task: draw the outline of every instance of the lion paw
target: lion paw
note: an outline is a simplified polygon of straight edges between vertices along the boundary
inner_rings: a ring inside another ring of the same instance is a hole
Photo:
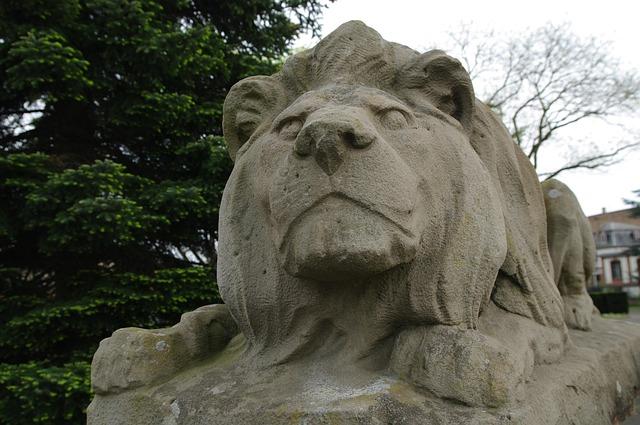
[[[171,328],[150,330],[137,328],[125,328],[116,330],[112,336],[103,340],[93,358],[91,370],[91,380],[94,391],[99,394],[116,393],[157,382],[171,376],[195,362],[224,348],[228,342],[237,332],[237,328],[225,305],[210,305],[182,315],[180,322]]]
[[[564,319],[568,327],[587,331],[591,329],[592,316],[594,313],[594,306],[590,296],[586,293],[582,294],[576,295],[564,295],[562,296],[564,303]]]
[[[522,384],[528,375],[527,371],[533,367],[533,357],[521,358],[493,338],[474,330],[464,330],[448,326],[434,326],[426,328],[415,328],[402,332],[397,338],[391,360],[391,369],[402,377],[420,387],[425,388],[440,397],[454,399],[471,406],[483,406],[496,407],[511,401],[522,389]]]

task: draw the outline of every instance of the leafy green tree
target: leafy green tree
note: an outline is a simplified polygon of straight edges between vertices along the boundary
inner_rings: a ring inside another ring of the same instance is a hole
[[[293,39],[303,31],[317,32],[322,0],[247,0],[242,2],[191,0],[1,0],[0,5],[0,424],[84,424],[84,410],[90,399],[88,376],[90,358],[100,340],[122,326],[160,327],[175,323],[182,312],[220,300],[215,285],[215,246],[220,196],[231,166],[221,138],[222,102],[231,84],[248,75],[272,73]]]
[[[631,214],[636,217],[640,217],[640,189],[633,191],[634,195],[636,195],[639,199],[635,200],[625,199],[625,203],[626,203],[632,207],[632,211]]]

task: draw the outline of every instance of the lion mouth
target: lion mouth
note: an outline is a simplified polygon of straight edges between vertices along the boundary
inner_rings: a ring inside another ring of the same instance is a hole
[[[408,263],[413,259],[420,239],[410,225],[415,222],[413,210],[410,210],[404,220],[384,213],[368,204],[340,192],[332,192],[315,201],[292,220],[277,245],[283,267],[291,275],[319,281],[340,281],[353,278],[357,279],[383,272],[403,263]]]
[[[416,234],[411,228],[409,224],[414,213],[415,200],[411,207],[406,212],[405,220],[400,220],[397,218],[392,218],[370,205],[341,192],[332,192],[320,197],[314,202],[306,208],[301,211],[288,225],[285,232],[278,239],[278,248],[282,251],[284,243],[288,240],[293,229],[313,215],[319,215],[313,219],[321,219],[328,212],[336,209],[333,201],[340,201],[343,205],[346,203],[365,212],[369,215],[375,217],[399,230],[404,236],[411,239],[415,238]],[[338,219],[334,224],[339,225],[343,223]],[[349,214],[349,211],[343,211],[344,214]]]

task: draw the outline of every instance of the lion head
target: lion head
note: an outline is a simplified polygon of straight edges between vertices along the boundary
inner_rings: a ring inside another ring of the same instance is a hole
[[[290,57],[279,74],[244,79],[232,88],[224,104],[224,136],[235,165],[224,192],[220,215],[218,278],[222,296],[254,351],[275,362],[320,353],[359,359],[380,359],[398,330],[406,326],[440,324],[475,328],[483,308],[490,299],[503,308],[547,325],[562,327],[562,311],[550,273],[542,197],[535,174],[494,116],[475,99],[470,78],[458,61],[437,50],[421,54],[406,47],[384,41],[377,32],[357,21],[342,26],[313,48]]]

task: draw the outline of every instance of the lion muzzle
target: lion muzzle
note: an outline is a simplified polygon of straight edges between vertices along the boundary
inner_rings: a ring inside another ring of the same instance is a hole
[[[415,212],[418,198],[418,182],[416,176],[391,145],[385,141],[374,126],[358,108],[328,108],[309,118],[297,136],[291,152],[282,165],[271,188],[269,199],[274,228],[274,237],[284,269],[292,275],[321,281],[333,281],[352,280],[383,272],[413,259],[419,243],[420,227],[420,214]]]

